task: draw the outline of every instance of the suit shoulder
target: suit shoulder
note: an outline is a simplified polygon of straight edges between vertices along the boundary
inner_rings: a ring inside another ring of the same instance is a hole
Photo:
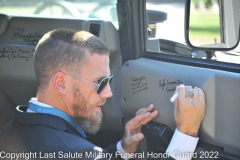
[[[54,130],[54,133],[57,138],[58,138],[59,142],[60,142],[66,146],[69,150],[75,150],[77,148],[82,148],[84,149],[89,148],[93,148],[97,146],[93,144],[86,139],[77,135],[70,133],[57,130]]]

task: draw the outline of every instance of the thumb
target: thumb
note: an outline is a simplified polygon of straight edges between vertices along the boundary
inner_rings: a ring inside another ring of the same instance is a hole
[[[125,140],[126,144],[127,145],[131,145],[135,143],[137,143],[143,139],[144,137],[145,136],[141,133],[138,133],[133,135],[129,134],[126,138]]]
[[[128,153],[133,153],[137,150],[138,142],[142,140],[144,137],[145,136],[141,133],[138,133],[133,135],[129,134],[128,134],[122,142],[125,144],[122,144],[123,150],[124,150]]]

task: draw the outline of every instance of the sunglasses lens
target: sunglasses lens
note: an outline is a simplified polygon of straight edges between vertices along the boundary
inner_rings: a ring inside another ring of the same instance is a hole
[[[108,78],[104,78],[101,82],[99,87],[97,91],[97,95],[98,94],[105,88],[108,83],[108,80],[110,84],[111,83],[112,77],[112,76]]]

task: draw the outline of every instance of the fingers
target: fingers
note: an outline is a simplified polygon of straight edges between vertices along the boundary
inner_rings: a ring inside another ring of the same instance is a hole
[[[191,98],[193,97],[188,97],[190,96],[186,93],[189,91],[193,91],[193,90],[192,86],[185,86],[185,97]]]
[[[140,109],[137,111],[136,116],[126,123],[125,128],[125,137],[129,134],[126,132],[130,131],[132,135],[142,132],[140,131],[142,126],[143,125],[144,125],[148,123],[150,121],[155,117],[158,115],[158,111],[156,110],[152,112],[150,111],[152,111],[154,107],[153,105],[149,105],[149,107]]]
[[[130,132],[129,130],[127,135],[124,139],[123,138],[121,143],[123,148],[127,153],[134,153],[136,151],[138,143],[144,138],[144,135],[142,133],[138,133],[131,135]]]
[[[141,133],[136,133],[138,134],[134,134],[131,138],[132,142],[138,143],[140,141],[144,138],[144,135]]]
[[[177,128],[183,133],[193,136],[196,136],[198,132],[201,122],[204,117],[205,111],[205,97],[203,92],[202,89],[195,87],[194,90],[191,86],[187,86],[181,85],[176,88],[179,94],[177,101],[178,102],[174,101],[174,117],[177,124]],[[185,92],[189,90],[192,90],[193,94],[190,93],[192,92],[187,93]]]
[[[139,133],[131,135],[130,132],[130,130],[125,140],[126,142],[126,144],[138,143],[140,141],[144,138],[144,135],[141,133]]]
[[[145,111],[145,108],[144,108],[139,109],[136,113],[136,115],[138,115],[142,113],[144,109]]]
[[[192,86],[185,86],[185,91],[192,90],[193,89]]]
[[[205,102],[205,95],[202,89],[198,88],[199,94],[199,98],[200,102]]]
[[[154,105],[152,104],[150,104],[147,108],[143,108],[139,109],[136,113],[136,116],[132,119],[132,123],[136,125],[133,126],[138,127],[142,125],[144,125],[150,121],[155,117],[158,115],[158,111],[156,110],[152,112],[150,112],[154,109]]]
[[[155,117],[158,115],[158,111],[156,109],[155,111],[150,113],[150,112],[143,113],[135,116],[131,121],[129,121],[131,125],[135,126],[136,128],[138,127],[142,127],[140,126],[144,125],[150,121]]]
[[[199,90],[196,86],[193,90],[194,96],[193,94],[193,99],[197,101],[199,100]]]
[[[139,109],[136,113],[136,115],[139,115],[144,113],[151,112],[153,110],[154,106],[155,105],[151,104],[146,108],[143,108]]]
[[[125,131],[124,136],[122,140],[122,143],[123,149],[129,153],[135,152],[136,148],[137,148],[138,142],[144,138],[143,134],[141,132],[141,127],[150,121],[155,117],[158,115],[158,111],[156,110],[152,112],[152,111],[154,108],[153,103],[146,108],[142,108],[137,111],[135,117],[126,123],[125,127]]]
[[[192,86],[186,86],[182,84],[178,86],[177,85],[175,92],[175,93],[178,92],[178,95],[179,99],[177,100],[194,100],[195,102],[199,101],[201,102],[205,102],[205,95],[202,89],[198,88],[199,87],[194,87],[194,88],[193,90]],[[193,95],[192,97],[190,96],[186,93],[188,90],[192,90],[193,91]],[[177,104],[176,100],[175,103]]]
[[[195,100],[199,99],[199,91],[200,89],[196,87],[193,89],[192,86],[186,86],[182,84],[178,86],[177,85],[176,91],[174,91],[179,93],[179,98],[181,99],[190,98],[194,98]],[[188,97],[187,93],[185,93],[189,90],[192,90],[194,94],[193,97]]]
[[[180,99],[184,99],[185,98],[185,94],[186,88],[185,90],[185,85],[182,84],[177,87],[177,88],[179,96]]]

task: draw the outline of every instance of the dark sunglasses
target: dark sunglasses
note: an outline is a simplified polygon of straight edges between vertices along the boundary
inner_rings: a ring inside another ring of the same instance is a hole
[[[85,81],[86,82],[93,84],[97,86],[97,94],[101,93],[101,91],[105,88],[108,83],[110,84],[112,79],[113,75],[112,75],[108,77],[106,77],[102,79],[98,80],[98,82],[96,83],[91,82],[87,80],[81,78],[77,76],[63,72],[61,73],[63,73],[74,78]]]

